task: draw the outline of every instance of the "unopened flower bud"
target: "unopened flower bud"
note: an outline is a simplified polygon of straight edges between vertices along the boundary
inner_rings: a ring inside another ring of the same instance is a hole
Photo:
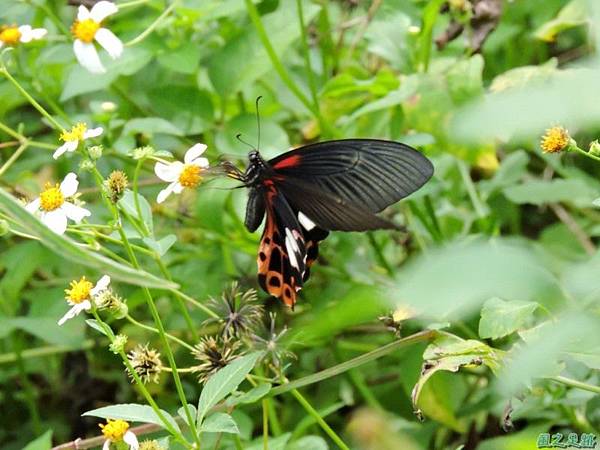
[[[79,169],[82,171],[91,171],[94,169],[95,165],[91,160],[87,159],[83,160],[82,160],[79,165]]]
[[[93,146],[89,147],[88,151],[90,156],[93,160],[97,160],[102,156],[103,150],[103,146],[101,145],[95,145],[97,146]]]
[[[109,346],[109,350],[115,354],[119,354],[123,351],[128,339],[126,335],[120,334],[118,334],[113,341]]]
[[[589,153],[592,155],[596,156],[600,156],[600,143],[598,140],[594,140],[594,141],[590,143],[589,149]]]

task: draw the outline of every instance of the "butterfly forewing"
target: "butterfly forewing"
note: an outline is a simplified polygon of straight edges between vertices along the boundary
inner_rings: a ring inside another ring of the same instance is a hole
[[[429,160],[413,148],[397,142],[365,139],[347,139],[313,144],[290,151],[269,161],[276,173],[285,179],[299,179],[344,201],[375,213],[380,211],[415,191],[428,181],[433,173],[433,167]]]

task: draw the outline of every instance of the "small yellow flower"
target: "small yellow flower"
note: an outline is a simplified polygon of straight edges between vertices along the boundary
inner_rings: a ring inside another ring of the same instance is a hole
[[[184,188],[193,188],[199,185],[202,179],[201,173],[209,167],[209,163],[207,159],[201,156],[207,148],[206,145],[198,143],[187,150],[184,156],[184,162],[176,161],[168,163],[158,162],[155,165],[155,174],[162,180],[170,183],[165,189],[161,190],[157,197],[157,202],[161,203],[165,201],[167,197],[173,193],[178,194],[182,192]]]
[[[101,24],[89,18],[81,21],[76,20],[73,24],[71,28],[71,32],[75,38],[80,40],[86,43],[90,43],[93,41],[97,31],[100,29]]]
[[[111,442],[112,443],[124,442],[129,445],[130,449],[137,450],[139,449],[139,444],[136,436],[133,432],[129,431],[129,425],[126,421],[119,419],[115,420],[107,419],[107,424],[99,424],[99,425],[106,440],[103,445],[103,450],[109,450]]]
[[[13,25],[11,26],[0,26],[0,49],[4,46],[15,46],[21,43],[27,43],[36,40],[42,39],[47,33],[47,29],[39,28],[35,29],[28,25],[19,26]]]
[[[57,182],[54,186],[50,183],[48,181],[45,185],[44,190],[40,194],[40,208],[47,212],[53,211],[63,205],[64,201],[64,196],[60,188],[60,186]]]
[[[565,128],[558,126],[554,126],[556,127],[549,128],[543,136],[540,145],[544,153],[555,153],[560,152],[566,149],[570,145],[571,138],[568,132]]]
[[[95,286],[83,276],[80,280],[73,280],[70,284],[70,289],[65,289],[65,298],[71,307],[63,317],[58,322],[59,327],[67,321],[75,317],[83,311],[89,311],[92,307],[92,300],[101,294],[109,288],[110,280],[110,276],[104,275],[96,284]]]
[[[57,148],[52,157],[56,159],[66,152],[74,152],[78,147],[80,143],[88,139],[100,136],[104,132],[102,127],[93,128],[88,130],[86,123],[78,123],[72,127],[70,131],[65,131],[61,133],[60,138],[64,143],[64,144]]]
[[[77,304],[82,302],[90,297],[90,292],[94,285],[83,276],[79,281],[72,280],[70,284],[70,289],[65,289],[66,296],[66,300]]]

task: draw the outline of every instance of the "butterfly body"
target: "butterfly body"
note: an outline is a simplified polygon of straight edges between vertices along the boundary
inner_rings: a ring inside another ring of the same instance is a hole
[[[348,139],[311,144],[288,152],[266,162],[256,150],[249,153],[249,165],[243,173],[235,169],[228,169],[228,175],[241,181],[250,190],[246,212],[245,225],[250,232],[257,230],[266,216],[266,220],[257,258],[259,282],[265,291],[281,299],[289,306],[294,306],[298,292],[309,275],[309,268],[318,255],[318,243],[325,238],[330,230],[357,231],[398,228],[395,224],[375,214],[421,187],[433,175],[433,167],[427,158],[414,149],[398,142],[367,139]]]

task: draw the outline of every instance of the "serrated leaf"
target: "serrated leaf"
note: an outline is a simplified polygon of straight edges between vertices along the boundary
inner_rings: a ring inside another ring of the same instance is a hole
[[[174,234],[170,234],[161,239],[157,241],[149,237],[144,238],[143,241],[149,247],[159,254],[160,256],[164,256],[167,252],[177,240],[176,236]]]
[[[200,431],[205,432],[224,433],[235,434],[239,434],[240,432],[234,419],[228,414],[224,413],[217,412],[210,415],[206,418],[202,424]]]
[[[0,210],[11,217],[29,234],[39,239],[42,244],[61,257],[86,267],[96,270],[100,273],[108,275],[117,280],[135,285],[163,289],[174,289],[179,286],[174,283],[157,277],[151,274],[116,262],[100,254],[91,251],[79,245],[71,239],[63,235],[59,235],[53,232],[36,217],[30,213],[9,194],[0,188]]]
[[[271,389],[272,385],[269,383],[262,383],[247,392],[238,393],[234,393],[227,401],[227,405],[232,406],[240,404],[249,404],[254,403],[259,400],[267,394],[268,394]]]
[[[538,306],[536,302],[527,302],[515,300],[511,301],[505,301],[499,298],[492,298],[485,303],[481,312],[481,318],[479,324],[479,337],[486,338],[497,339],[508,335],[519,329],[526,323]]]
[[[132,422],[150,423],[165,427],[164,423],[150,406],[130,403],[131,404],[120,404],[108,406],[85,412],[81,416],[90,416],[115,419],[120,419]],[[164,410],[160,410],[171,426],[178,431],[180,431],[178,424],[170,414]]]
[[[218,371],[208,379],[201,393],[198,404],[197,426],[199,427],[209,410],[237,388],[251,371],[261,355],[260,351],[240,357]]]

